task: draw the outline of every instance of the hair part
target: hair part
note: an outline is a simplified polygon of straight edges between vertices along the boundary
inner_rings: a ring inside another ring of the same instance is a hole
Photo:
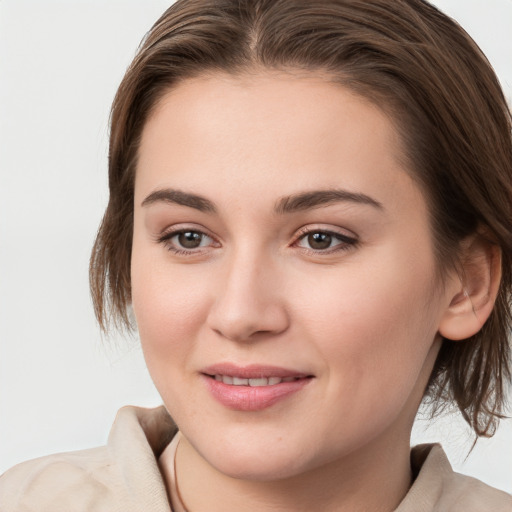
[[[495,307],[481,331],[461,343],[444,340],[426,393],[437,411],[454,402],[477,435],[492,435],[505,407],[507,383],[511,380],[510,342],[512,297],[512,148],[510,111],[492,68],[475,43],[459,25],[424,0],[250,0],[179,0],[164,13],[144,39],[119,88],[112,106],[109,157],[109,202],[91,255],[90,284],[96,315],[104,331],[110,326],[132,329],[127,310],[131,300],[130,268],[133,225],[133,201],[137,154],[144,125],[164,94],[182,81],[209,73],[244,74],[262,70],[301,70],[327,77],[367,99],[389,114],[403,142],[405,166],[424,192],[430,208],[433,243],[440,276],[456,265],[461,240],[482,230],[502,252],[502,278]]]

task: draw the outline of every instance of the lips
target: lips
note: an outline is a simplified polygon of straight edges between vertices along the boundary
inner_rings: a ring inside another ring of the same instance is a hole
[[[257,411],[265,409],[285,399],[298,392],[312,380],[314,376],[292,370],[278,367],[254,365],[241,367],[230,363],[222,363],[204,369],[201,373],[207,388],[215,399],[224,406],[232,410],[245,411]]]

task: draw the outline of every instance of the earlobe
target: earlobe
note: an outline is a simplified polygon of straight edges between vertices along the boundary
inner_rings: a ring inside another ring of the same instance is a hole
[[[462,268],[457,283],[453,286],[449,304],[441,320],[439,327],[439,332],[444,338],[456,341],[466,339],[477,333],[482,327],[491,313],[498,293],[501,276],[501,252],[500,248],[481,235],[476,235],[465,243],[462,256]]]

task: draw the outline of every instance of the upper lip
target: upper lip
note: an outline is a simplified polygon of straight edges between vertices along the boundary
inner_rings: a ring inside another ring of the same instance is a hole
[[[224,362],[209,366],[201,370],[201,373],[212,376],[221,375],[248,379],[276,377],[283,378],[291,377],[300,378],[310,377],[310,374],[286,368],[269,365],[263,365],[255,364],[240,366],[232,363]]]

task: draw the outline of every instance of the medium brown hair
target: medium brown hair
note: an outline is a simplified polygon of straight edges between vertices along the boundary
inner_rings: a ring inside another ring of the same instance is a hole
[[[103,330],[110,324],[131,328],[126,308],[131,302],[130,267],[133,224],[134,179],[141,133],[150,113],[163,95],[182,80],[210,72],[237,74],[259,69],[302,70],[319,73],[369,99],[390,115],[404,142],[408,170],[424,191],[430,208],[433,238],[438,265],[443,270],[456,262],[460,241],[482,229],[502,251],[502,278],[495,307],[481,331],[464,342],[443,341],[427,392],[436,406],[454,402],[478,435],[491,435],[504,411],[506,389],[511,376],[510,352],[512,267],[512,149],[510,112],[494,72],[479,48],[461,27],[424,0],[179,0],[164,13],[147,35],[119,88],[112,107],[109,161],[110,200],[93,249],[90,270],[91,288],[96,314]]]

